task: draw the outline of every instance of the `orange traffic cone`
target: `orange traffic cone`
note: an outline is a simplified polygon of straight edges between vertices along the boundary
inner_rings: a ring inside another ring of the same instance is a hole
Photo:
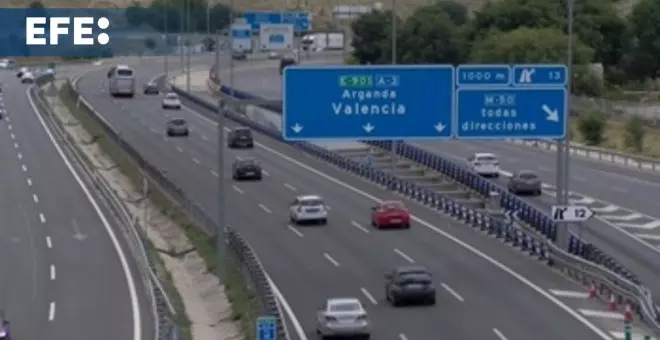
[[[633,321],[633,314],[632,310],[631,305],[628,301],[625,305],[624,316],[624,322],[629,323]]]
[[[610,294],[610,299],[608,305],[609,310],[617,310],[617,304],[616,299],[614,294]]]
[[[588,297],[591,299],[593,299],[597,297],[596,285],[593,282],[589,287],[589,293]]]

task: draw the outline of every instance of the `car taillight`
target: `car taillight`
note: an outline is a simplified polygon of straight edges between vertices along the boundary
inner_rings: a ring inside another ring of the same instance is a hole
[[[498,160],[497,162],[496,160],[494,163],[493,161],[493,165],[498,166],[499,164]]]
[[[297,210],[299,213],[303,211],[302,207],[299,206],[297,209]]]
[[[367,316],[365,315],[361,315],[357,317],[357,320],[360,321],[365,321],[367,320]]]
[[[330,316],[326,315],[325,318],[326,322],[336,322],[337,320],[337,318],[333,316]]]
[[[475,162],[474,165],[477,166],[481,166],[481,163],[477,162]]]

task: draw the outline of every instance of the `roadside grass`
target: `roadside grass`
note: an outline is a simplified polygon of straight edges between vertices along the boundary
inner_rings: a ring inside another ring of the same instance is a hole
[[[644,139],[644,147],[643,152],[636,152],[625,147],[625,139],[626,133],[625,122],[613,120],[608,120],[604,133],[603,132],[604,140],[601,145],[595,146],[603,148],[610,149],[616,151],[630,153],[643,156],[652,157],[660,157],[660,129],[652,127],[647,127]],[[584,139],[578,129],[576,120],[574,118],[571,123],[571,140],[578,143],[584,143]]]
[[[259,302],[249,288],[249,284],[242,272],[241,267],[234,256],[228,256],[224,268],[223,281],[226,293],[232,308],[232,321],[239,321],[241,333],[246,340],[254,339],[256,331],[256,320],[259,315]],[[185,215],[180,206],[173,202],[157,186],[153,185],[150,192],[150,199],[159,208],[161,213],[166,216],[180,226],[199,255],[205,261],[208,271],[217,275],[218,262],[216,242],[215,238],[206,234]],[[103,127],[82,108],[77,108],[71,92],[64,85],[59,94],[62,101],[90,135],[91,135],[101,148],[133,183],[137,187],[141,187],[143,175],[141,170],[135,165],[121,149],[105,135]],[[186,314],[182,299],[176,290],[170,276],[159,257],[155,257],[160,261],[161,276],[165,278],[169,288],[165,288],[168,293],[176,303],[178,317],[177,324],[182,330],[181,335],[184,340],[192,339],[189,320]],[[167,254],[171,256],[182,256],[186,254]],[[154,252],[159,251],[154,248]]]

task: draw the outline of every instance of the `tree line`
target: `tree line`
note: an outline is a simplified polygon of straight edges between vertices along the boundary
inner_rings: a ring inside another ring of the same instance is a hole
[[[440,1],[418,9],[406,19],[393,15],[391,11],[375,11],[363,15],[353,22],[351,26],[354,36],[352,42],[354,62],[362,64],[392,64],[392,26],[396,19],[397,30],[396,35],[397,45],[395,57],[397,63],[410,64],[514,63],[565,63],[567,59],[567,0],[550,1],[546,0],[503,0],[485,5],[482,9],[470,15],[463,4],[453,1]],[[574,93],[594,96],[599,95],[609,87],[619,87],[634,82],[639,83],[649,79],[655,79],[660,72],[660,2],[656,0],[640,0],[626,17],[616,11],[614,0],[576,0],[574,6],[573,35]],[[605,82],[601,81],[598,72],[594,72],[593,64],[602,64]]]

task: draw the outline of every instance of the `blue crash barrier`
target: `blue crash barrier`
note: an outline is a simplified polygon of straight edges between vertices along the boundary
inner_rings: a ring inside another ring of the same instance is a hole
[[[297,142],[291,144],[343,169],[354,173],[373,182],[387,187],[469,223],[533,253],[537,253],[542,258],[547,258],[547,247],[544,240],[538,240],[535,236],[457,203],[451,199],[431,190],[403,180],[390,174],[344,157],[339,154],[309,143]],[[497,192],[501,198],[501,206],[511,212],[515,212],[519,219],[553,242],[557,242],[557,225],[552,221],[551,217],[512,194],[505,188],[473,173],[464,167],[414,145],[398,142],[396,146],[396,154],[426,166],[445,175],[464,186],[469,188],[486,197],[492,192]],[[610,256],[601,251],[595,246],[575,235],[569,234],[568,252],[600,265],[634,282],[639,282],[635,275],[622,266]],[[227,112],[228,118],[253,128],[284,143],[281,132],[249,120],[244,116]],[[213,112],[216,110],[215,104],[210,103],[175,86],[171,88],[183,97]],[[266,100],[252,94],[222,86],[221,91],[238,99]],[[362,141],[364,143],[388,150],[392,149],[392,141]],[[275,110],[272,105],[258,105],[263,108],[281,114],[281,103]]]

